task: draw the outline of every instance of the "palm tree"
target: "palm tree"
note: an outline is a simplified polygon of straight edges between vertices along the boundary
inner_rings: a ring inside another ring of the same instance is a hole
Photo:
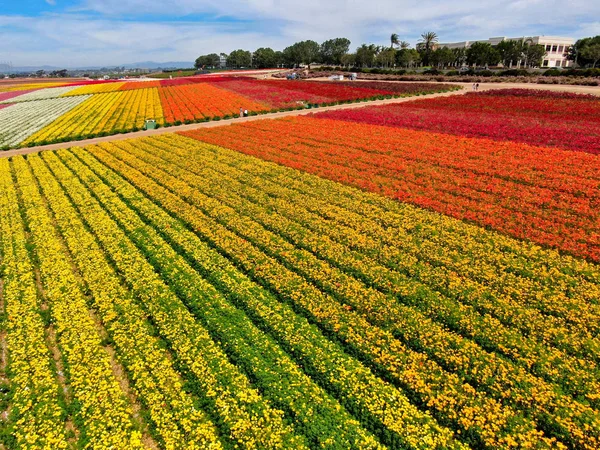
[[[394,33],[393,33],[390,38],[391,45],[390,48],[394,48],[394,47],[399,45],[400,43],[398,34]]]
[[[428,54],[435,46],[438,42],[438,38],[437,33],[429,31],[431,32],[426,32],[421,35],[421,39],[418,44],[420,48],[422,48]]]
[[[410,46],[410,44],[406,41],[400,41],[398,44],[398,45],[402,51],[403,50],[408,49]]]

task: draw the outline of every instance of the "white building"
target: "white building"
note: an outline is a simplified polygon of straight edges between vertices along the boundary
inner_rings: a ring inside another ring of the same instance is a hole
[[[519,37],[515,38],[499,37],[495,37],[484,40],[466,41],[451,43],[440,43],[438,47],[459,48],[469,48],[473,43],[478,42],[488,43],[494,46],[505,40],[514,41],[519,41],[530,40],[534,44],[543,45],[547,52],[542,64],[543,67],[569,67],[574,63],[567,60],[565,54],[568,50],[576,41],[572,38],[545,36],[534,36],[530,37]]]

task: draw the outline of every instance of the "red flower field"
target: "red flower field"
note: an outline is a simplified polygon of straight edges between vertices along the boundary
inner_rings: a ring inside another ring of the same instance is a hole
[[[600,161],[596,156],[580,152],[559,151],[516,142],[499,142],[487,139],[458,136],[313,117],[297,117],[289,119],[264,121],[183,133],[188,136],[341,182],[352,185],[483,225],[519,238],[527,239],[595,260],[600,262]]]
[[[406,94],[414,94],[424,92],[438,92],[444,90],[448,90],[451,86],[440,84],[407,83],[400,86],[391,83],[379,82],[329,82],[270,80],[257,80],[245,78],[233,78],[223,77],[209,80],[211,84],[237,93],[253,99],[253,100],[268,104],[274,108],[297,107],[299,102],[306,102],[316,104],[322,104],[373,98],[381,96],[394,96]]]
[[[210,84],[230,91],[251,99],[258,102],[264,103],[275,109],[293,107],[297,107],[299,102],[320,103],[327,103],[333,100],[322,93],[309,93],[298,90],[286,89],[284,81],[267,82],[242,78],[220,78],[218,79],[210,80]]]
[[[323,117],[365,123],[433,131],[471,137],[484,137],[496,140],[506,140],[594,153],[600,153],[600,103],[597,97],[577,94],[521,89],[512,89],[468,94],[449,98],[422,99],[414,102],[372,107],[349,111],[323,113]]]

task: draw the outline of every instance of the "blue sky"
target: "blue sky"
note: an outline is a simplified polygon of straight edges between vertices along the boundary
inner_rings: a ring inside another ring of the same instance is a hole
[[[211,52],[229,52],[238,48],[253,50],[262,46],[280,49],[298,40],[311,39],[318,41],[341,36],[351,39],[353,48],[363,43],[388,44],[390,33],[398,33],[402,39],[415,44],[422,31],[437,31],[441,41],[473,39],[501,36],[543,35],[581,37],[600,34],[600,2],[585,0],[511,0],[504,2],[481,0],[423,0],[419,1],[393,0],[218,0],[0,0],[0,62],[10,61],[17,66],[46,64],[66,67],[127,64],[142,61],[192,61],[200,54]]]

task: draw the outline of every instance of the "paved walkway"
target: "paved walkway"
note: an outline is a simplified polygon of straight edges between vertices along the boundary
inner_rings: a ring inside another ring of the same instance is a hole
[[[399,103],[410,101],[420,98],[428,98],[445,97],[464,94],[472,90],[472,83],[446,83],[462,86],[463,90],[416,97],[408,97],[338,105],[313,109],[297,110],[225,120],[207,122],[163,128],[159,128],[155,130],[142,131],[77,141],[5,151],[0,151],[0,157],[7,157],[30,154],[46,150],[54,150],[72,147],[80,147],[100,143],[152,136],[181,131],[188,131],[203,128],[209,128],[223,126],[250,121],[261,120],[268,118],[273,119],[283,117],[305,115],[317,112],[324,111],[360,108],[366,106]],[[600,87],[565,85],[542,85],[530,83],[479,83],[479,90],[502,89],[520,88],[570,92],[600,95]],[[391,83],[399,81],[387,81]]]

